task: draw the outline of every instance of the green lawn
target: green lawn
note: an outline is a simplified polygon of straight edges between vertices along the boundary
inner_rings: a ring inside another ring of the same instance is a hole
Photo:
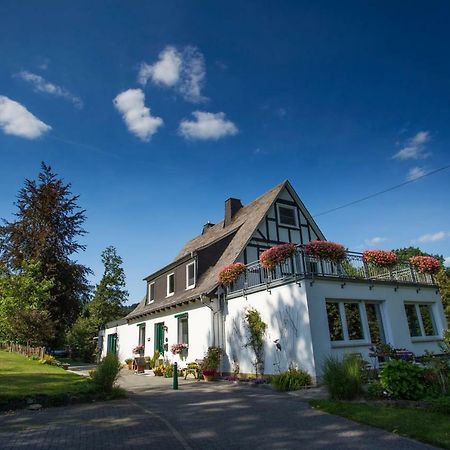
[[[366,404],[356,403],[339,402],[326,400],[310,401],[311,406],[329,413],[345,417],[352,420],[379,428],[447,449],[450,449],[450,416],[425,410],[400,408],[370,405]]]
[[[91,383],[88,379],[72,373],[69,373],[61,368],[55,366],[45,365],[21,355],[4,351],[0,351],[0,398],[22,397],[26,396],[41,395],[75,394],[87,391]]]

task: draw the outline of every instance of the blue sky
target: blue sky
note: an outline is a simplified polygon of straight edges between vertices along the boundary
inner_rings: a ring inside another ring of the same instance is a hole
[[[450,5],[447,1],[423,2],[380,1],[262,2],[142,1],[74,2],[46,1],[34,4],[3,0],[0,45],[0,217],[11,218],[15,196],[25,177],[35,177],[43,160],[73,186],[73,192],[80,195],[80,205],[87,210],[87,251],[76,257],[101,276],[100,251],[113,244],[123,256],[131,302],[139,300],[146,290],[142,278],[171,260],[186,241],[199,233],[204,222],[221,220],[224,200],[232,195],[247,203],[284,179],[289,179],[313,215],[450,163],[450,28]],[[316,219],[328,239],[338,241],[355,250],[372,247],[391,248],[413,245],[450,257],[449,169],[373,199]]]

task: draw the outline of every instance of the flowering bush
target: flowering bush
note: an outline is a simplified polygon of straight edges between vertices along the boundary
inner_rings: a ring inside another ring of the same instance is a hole
[[[317,257],[323,259],[329,260],[336,263],[339,263],[343,261],[346,255],[346,251],[343,245],[337,243],[326,241],[316,240],[310,242],[304,246],[304,250],[306,254]]]
[[[409,259],[412,266],[416,268],[420,273],[425,273],[434,274],[438,272],[441,266],[439,260],[433,257],[429,256],[414,256]]]
[[[296,244],[282,244],[277,246],[272,247],[264,251],[260,256],[260,262],[263,267],[267,269],[273,269],[276,265],[284,262],[288,258],[292,256],[295,252],[296,248]]]
[[[173,355],[179,354],[188,349],[188,344],[182,343],[176,343],[171,346],[171,351]]]
[[[135,347],[132,351],[133,354],[143,354],[144,350],[144,345],[139,345]]]
[[[237,262],[239,263],[234,263],[224,267],[219,273],[218,278],[220,283],[227,285],[234,283],[238,279],[240,275],[246,271],[246,268],[244,264]]]
[[[363,252],[363,259],[365,263],[369,263],[375,266],[380,267],[391,267],[395,265],[398,261],[398,257],[395,253],[391,251],[377,250],[367,250]]]

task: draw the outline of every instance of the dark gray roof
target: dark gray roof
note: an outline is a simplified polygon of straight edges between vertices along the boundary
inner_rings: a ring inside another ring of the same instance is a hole
[[[215,264],[207,269],[197,282],[196,287],[192,290],[180,292],[169,298],[147,305],[145,297],[135,310],[125,317],[131,319],[173,306],[198,299],[201,294],[208,295],[218,287],[218,273],[223,267],[236,261],[269,209],[288,182],[284,181],[254,201],[238,211],[229,225],[224,228],[224,220],[208,229],[206,233],[198,236],[188,242],[175,259],[175,261],[181,260],[193,252],[197,252],[227,237],[232,239]]]

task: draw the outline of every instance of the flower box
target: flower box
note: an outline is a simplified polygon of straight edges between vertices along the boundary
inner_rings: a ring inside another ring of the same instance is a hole
[[[386,268],[390,268],[397,264],[398,260],[397,256],[394,252],[390,251],[378,250],[367,250],[363,252],[363,261],[365,262],[381,268],[385,267]]]
[[[331,242],[327,241],[316,240],[310,242],[304,246],[304,250],[307,255],[316,257],[320,259],[329,260],[335,263],[340,263],[345,259],[346,255],[346,250],[344,246],[338,243]]]
[[[296,244],[282,244],[270,248],[264,251],[260,256],[260,262],[263,267],[270,270],[275,268],[279,264],[283,263],[289,258],[293,256],[296,250]]]
[[[173,355],[181,354],[186,353],[186,352],[188,348],[188,344],[184,343],[176,343],[171,346],[171,351]]]
[[[239,262],[238,263],[234,263],[224,267],[219,273],[218,278],[219,282],[225,285],[229,285],[237,281],[240,275],[246,272],[246,266]]]
[[[411,264],[417,271],[421,273],[436,274],[440,270],[441,266],[440,261],[434,257],[428,256],[414,256],[409,259]]]

